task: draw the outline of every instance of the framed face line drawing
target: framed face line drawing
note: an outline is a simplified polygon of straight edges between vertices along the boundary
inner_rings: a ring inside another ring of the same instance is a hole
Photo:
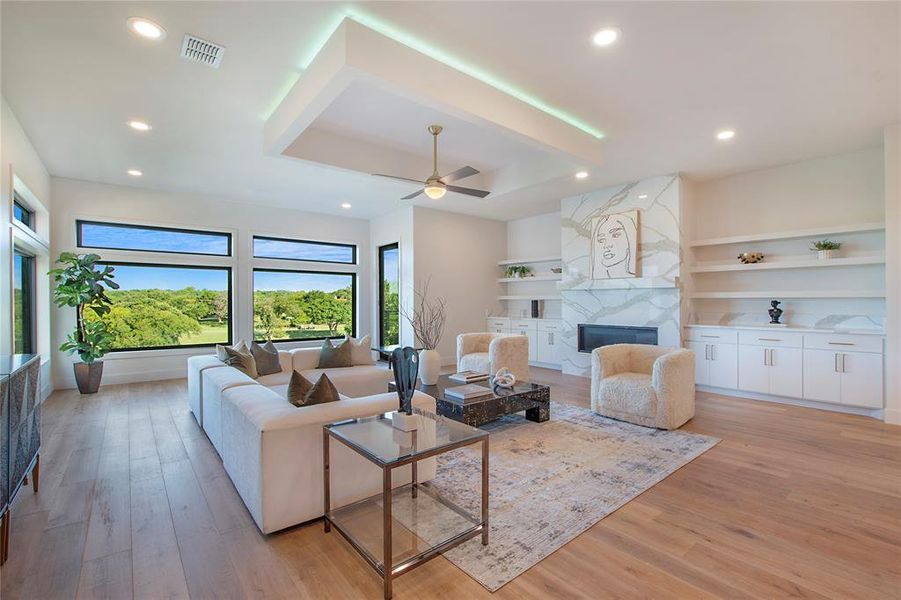
[[[590,247],[590,265],[591,279],[610,279],[633,278],[638,277],[638,245],[639,211],[633,210],[620,213],[604,215],[592,219]]]

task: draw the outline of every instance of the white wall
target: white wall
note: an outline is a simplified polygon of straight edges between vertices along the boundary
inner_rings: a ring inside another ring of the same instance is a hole
[[[0,355],[12,352],[13,345],[11,288],[13,229],[11,222],[12,192],[14,184],[21,193],[25,192],[26,200],[36,204],[30,207],[37,209],[39,220],[37,228],[44,238],[48,229],[51,203],[50,192],[50,178],[47,170],[5,99],[0,96],[0,233],[0,297],[3,308],[0,312]],[[37,349],[42,355],[42,381],[45,395],[51,391],[50,364],[51,357],[49,323],[49,290],[45,273],[48,265],[46,256],[38,256],[36,269],[38,289],[36,312]]]
[[[409,303],[413,291],[414,245],[413,208],[409,206],[370,221],[370,263],[372,267],[370,294],[372,301],[370,309],[370,317],[372,325],[373,347],[378,346],[378,293],[380,283],[378,279],[378,247],[395,243],[399,243],[399,269],[400,273],[399,294],[399,305],[403,313],[409,309]],[[416,346],[413,331],[408,320],[400,316],[400,345]]]
[[[886,237],[886,293],[886,404],[884,416],[886,422],[901,424],[901,188],[899,170],[901,170],[901,151],[899,145],[901,134],[901,124],[896,124],[886,127],[884,135],[884,170]]]
[[[80,218],[180,227],[216,229],[233,232],[234,258],[212,259],[212,263],[233,266],[233,313],[234,339],[250,339],[252,335],[252,266],[356,272],[358,276],[357,326],[360,336],[370,332],[372,313],[366,308],[371,306],[369,222],[365,220],[331,216],[224,201],[210,196],[165,193],[134,188],[55,178],[51,182],[55,208],[51,236],[51,249],[54,257],[63,251],[75,249],[75,219]],[[326,265],[310,262],[251,259],[251,239],[253,234],[358,244],[358,266]],[[193,354],[210,352],[209,348],[112,353],[105,356],[104,383],[109,384],[183,377],[187,357]],[[144,262],[196,263],[197,257],[151,253],[126,253],[105,250],[97,252],[109,260],[139,259]],[[74,325],[74,312],[68,309],[53,309],[53,329],[54,347],[59,345]],[[71,365],[73,358],[57,353],[54,360],[54,380],[58,387],[74,387]]]
[[[507,222],[507,259],[524,259],[554,257],[560,257],[561,239],[560,211],[514,220]],[[556,281],[534,281],[524,280],[506,284],[506,295],[529,295],[544,296],[557,294]],[[527,300],[517,300],[503,302],[495,316],[505,316],[520,317],[524,314],[531,315],[531,302]],[[558,300],[546,300],[541,303],[542,309],[541,316],[545,318],[561,318],[562,303]],[[559,266],[560,262],[529,265],[539,274],[548,272],[552,266]],[[498,268],[498,276],[502,276],[502,269]]]
[[[414,278],[416,286],[421,286],[431,277],[430,296],[446,298],[448,311],[447,323],[439,348],[443,364],[455,363],[456,337],[459,333],[485,331],[486,311],[496,310],[501,289],[498,283],[498,262],[506,257],[507,241],[506,223],[502,222],[420,207],[414,207]]]
[[[694,183],[685,197],[687,224],[690,239],[702,239],[884,221],[885,217],[883,148],[872,148]],[[837,269],[781,270],[695,274],[690,283],[697,291],[843,289],[882,289],[885,284],[885,268],[880,264]],[[785,322],[798,326],[879,329],[883,326],[886,304],[882,299],[785,299],[783,305]],[[756,324],[768,322],[766,300],[701,300],[692,302],[692,321],[705,323]],[[793,257],[814,258],[808,248],[809,238],[772,242],[759,242],[740,247],[730,245],[695,248],[691,253],[693,262],[733,262],[740,251],[761,251],[771,260]],[[885,251],[885,237],[883,232],[829,236],[843,242],[842,255],[876,255]]]

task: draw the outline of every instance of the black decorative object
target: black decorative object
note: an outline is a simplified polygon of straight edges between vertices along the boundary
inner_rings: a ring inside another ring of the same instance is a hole
[[[415,349],[411,347],[395,348],[391,356],[391,361],[399,402],[399,411],[412,416],[412,399],[415,389],[419,368],[419,356]]]
[[[540,309],[539,300],[531,300],[531,318],[540,318]]]
[[[777,306],[782,302],[776,300],[772,300],[770,304],[772,308],[768,309],[768,313],[771,319],[769,324],[781,324],[779,320],[784,311]]]

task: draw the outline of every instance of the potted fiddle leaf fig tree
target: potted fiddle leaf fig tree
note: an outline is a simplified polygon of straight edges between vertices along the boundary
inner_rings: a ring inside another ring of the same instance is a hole
[[[64,266],[49,271],[55,282],[53,297],[55,305],[73,307],[76,311],[76,329],[67,336],[67,341],[60,346],[60,351],[78,355],[81,360],[73,365],[78,389],[81,394],[95,394],[100,386],[103,367],[102,357],[111,349],[112,336],[101,317],[110,312],[111,299],[106,294],[106,289],[118,289],[119,285],[114,280],[114,268],[108,265],[97,266],[100,256],[96,254],[80,255],[63,251],[56,262]]]

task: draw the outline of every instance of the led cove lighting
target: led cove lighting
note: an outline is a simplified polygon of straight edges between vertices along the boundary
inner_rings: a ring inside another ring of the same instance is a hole
[[[717,133],[716,136],[717,139],[723,141],[732,139],[735,135],[735,130],[724,130]]]
[[[129,127],[137,131],[146,132],[153,128],[145,122],[137,120],[133,120],[128,122]]]
[[[602,47],[606,47],[611,45],[616,42],[620,35],[620,31],[615,28],[604,28],[596,33],[593,37],[592,40],[595,45]]]
[[[143,175],[142,171],[135,169],[128,169],[127,174],[133,177],[139,177]]]
[[[166,33],[164,29],[154,22],[142,17],[132,17],[127,20],[128,28],[137,35],[144,38],[156,40],[161,40],[166,37]]]
[[[352,205],[349,203],[345,202],[340,205],[342,209],[348,209],[352,208]]]
[[[584,171],[580,171],[575,174],[575,178],[578,179],[584,179],[588,177],[588,172]]]
[[[316,50],[301,62],[301,70],[306,70],[344,20],[348,18],[418,52],[484,83],[598,139],[603,139],[604,133],[565,112],[549,105],[489,73],[477,67],[466,63],[454,56],[387,23],[353,9],[347,9],[314,48]],[[292,81],[276,104],[272,106],[263,118],[268,119],[299,78],[300,74],[292,75]]]

